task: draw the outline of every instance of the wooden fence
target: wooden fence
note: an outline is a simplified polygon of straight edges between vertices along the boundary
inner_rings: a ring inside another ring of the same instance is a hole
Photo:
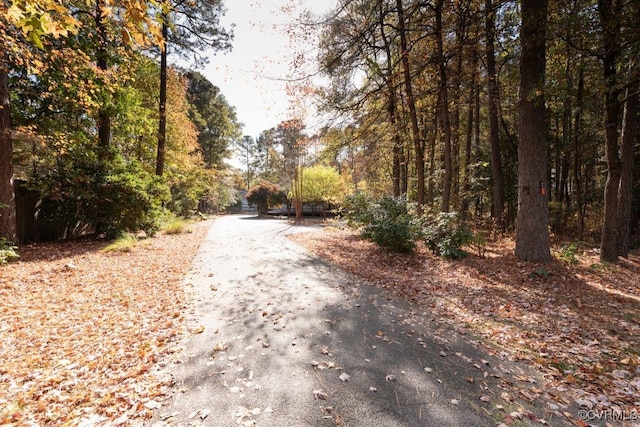
[[[37,242],[54,241],[64,236],[64,229],[58,225],[41,220],[38,216],[38,206],[40,201],[39,194],[35,191],[27,189],[24,181],[15,180],[14,185],[19,245]]]

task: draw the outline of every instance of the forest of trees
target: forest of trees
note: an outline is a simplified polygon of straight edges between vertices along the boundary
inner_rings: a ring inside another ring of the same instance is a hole
[[[306,91],[318,99],[320,112],[338,118],[320,132],[308,136],[300,119],[287,120],[256,137],[241,137],[241,126],[219,90],[199,74],[167,67],[168,52],[202,62],[205,52],[229,49],[232,35],[218,25],[223,1],[161,2],[159,8],[143,1],[58,3],[47,0],[22,1],[5,6],[0,29],[3,57],[0,66],[0,236],[15,243],[15,212],[10,195],[12,174],[42,195],[42,211],[54,219],[64,218],[69,232],[90,226],[107,231],[135,227],[151,227],[148,213],[161,208],[185,214],[205,198],[228,204],[230,188],[265,180],[279,185],[297,208],[303,203],[304,169],[319,164],[336,169],[348,193],[363,191],[372,196],[404,195],[417,206],[417,214],[458,211],[468,222],[502,231],[515,231],[517,258],[533,261],[551,260],[549,232],[577,239],[599,238],[602,261],[614,261],[638,244],[640,209],[640,128],[637,124],[640,64],[640,0],[578,0],[551,2],[544,0],[340,0],[327,16],[303,24],[319,29],[318,62],[325,84]],[[234,182],[223,164],[234,143],[247,169],[242,183]]]
[[[27,2],[3,3],[0,31],[3,59],[0,69],[2,104],[0,175],[0,236],[7,242],[18,243],[15,209],[14,189],[18,187],[38,197],[37,220],[54,232],[47,238],[69,238],[92,232],[113,236],[120,232],[142,230],[152,234],[158,227],[159,221],[170,212],[176,215],[190,215],[203,203],[209,207],[226,206],[235,203],[237,178],[223,162],[242,129],[234,110],[217,88],[200,73],[167,66],[167,56],[186,57],[193,54],[191,63],[202,64],[201,52],[229,49],[232,34],[221,28],[218,19],[222,12],[222,2],[218,0],[183,3],[164,2],[161,11],[149,2],[97,2]]]
[[[380,194],[408,194],[423,211],[461,211],[468,219],[483,222],[489,215],[498,230],[516,229],[516,255],[523,260],[550,260],[548,232],[571,234],[577,239],[601,236],[601,258],[608,262],[627,255],[632,244],[638,244],[638,221],[640,214],[640,159],[637,99],[640,74],[640,2],[636,0],[573,0],[569,2],[470,0],[342,0],[326,21],[327,28],[321,37],[321,66],[332,83],[319,91],[326,111],[342,113],[345,125],[326,133],[327,145],[337,163],[367,183],[367,190]]]

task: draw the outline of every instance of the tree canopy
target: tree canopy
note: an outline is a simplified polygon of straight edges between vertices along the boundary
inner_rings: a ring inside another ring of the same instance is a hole
[[[159,83],[161,67],[140,48],[163,43],[161,25],[155,20],[153,6],[144,2],[124,1],[114,4],[98,1],[81,5],[43,1],[14,2],[0,20],[3,46],[3,60],[0,68],[2,104],[1,149],[8,154],[0,159],[0,207],[0,236],[17,243],[16,210],[14,194],[14,176],[19,180],[21,191],[34,193],[39,201],[32,219],[49,228],[48,238],[70,237],[92,231],[109,235],[142,229],[153,234],[167,209],[178,215],[190,215],[206,200],[215,200],[216,209],[234,203],[234,196],[228,197],[235,183],[223,161],[240,127],[232,107],[227,104],[220,90],[202,76],[173,67],[166,69],[164,90]],[[166,120],[164,144],[163,178],[154,177],[157,166],[157,129],[161,113]],[[203,13],[215,24],[223,10],[219,1],[216,6]],[[206,92],[188,92],[193,78],[209,88]],[[158,111],[160,93],[163,89],[167,101],[163,112]],[[220,33],[218,41],[227,43],[228,35]]]
[[[440,0],[430,3],[407,0],[341,1],[325,18],[320,47],[321,70],[330,82],[318,89],[325,110],[341,116],[342,125],[325,135],[347,134],[349,139],[337,144],[332,136],[326,145],[341,169],[358,170],[370,187],[383,194],[406,194],[426,211],[457,211],[477,223],[493,222],[500,230],[519,229],[519,258],[549,260],[549,241],[538,237],[549,227],[553,233],[572,233],[579,238],[591,230],[601,234],[602,260],[614,260],[627,253],[630,241],[638,242],[639,195],[637,190],[640,175],[636,99],[639,75],[640,33],[637,26],[638,1],[581,1],[546,5],[546,1],[474,1]],[[533,194],[539,197],[532,205],[522,204]],[[527,225],[537,220],[537,232]],[[542,59],[534,66],[531,55]]]

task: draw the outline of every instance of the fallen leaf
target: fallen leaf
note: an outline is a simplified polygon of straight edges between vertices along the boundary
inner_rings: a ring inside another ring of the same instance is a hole
[[[154,400],[149,400],[143,405],[149,409],[153,410],[154,409],[158,409],[162,407],[162,405],[161,403]]]
[[[224,351],[228,348],[228,344],[224,343],[218,343],[214,346],[213,350],[216,352],[219,352]]]
[[[193,334],[199,334],[205,331],[205,326],[203,325],[199,325],[199,326],[195,328],[190,331]]]
[[[328,396],[327,395],[325,392],[319,389],[313,391],[314,399],[317,400],[326,400]]]

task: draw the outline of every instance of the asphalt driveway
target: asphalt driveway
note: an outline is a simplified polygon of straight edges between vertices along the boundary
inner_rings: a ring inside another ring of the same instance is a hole
[[[476,339],[460,329],[440,321],[417,307],[401,301],[310,255],[287,238],[287,234],[305,231],[305,226],[294,226],[284,220],[236,216],[226,216],[215,219],[184,283],[194,302],[190,323],[191,331],[164,370],[175,378],[174,394],[157,412],[152,424],[157,426],[494,426],[512,411],[549,418],[544,407],[536,409],[517,400],[517,381],[536,382],[535,372],[483,350]],[[558,418],[550,420],[549,425],[564,425]],[[521,425],[530,421],[525,416],[516,421]]]

